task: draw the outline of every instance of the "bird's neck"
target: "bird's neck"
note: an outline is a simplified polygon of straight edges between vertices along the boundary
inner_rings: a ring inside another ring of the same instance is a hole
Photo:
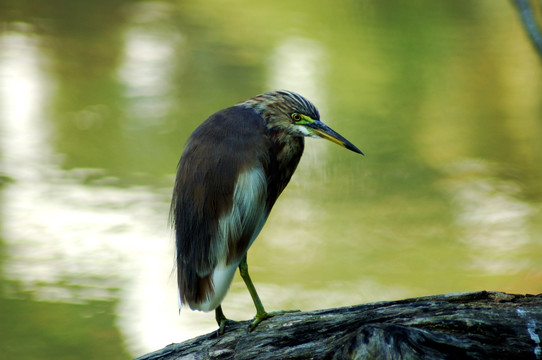
[[[279,176],[276,183],[278,195],[282,192],[290,180],[294,172],[298,165],[304,149],[304,138],[302,137],[292,136],[281,131],[275,131],[271,128],[269,131],[269,136],[271,140],[273,148],[272,151],[276,157],[276,164]]]

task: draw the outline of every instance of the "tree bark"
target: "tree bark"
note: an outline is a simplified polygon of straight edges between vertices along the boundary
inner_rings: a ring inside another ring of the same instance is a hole
[[[136,360],[211,359],[542,359],[542,295],[519,295],[496,292],[481,292],[449,294],[306,312],[290,313],[265,320],[252,332],[247,331],[250,321],[229,323],[223,336],[213,332],[181,343],[169,345],[162,349],[140,357]]]

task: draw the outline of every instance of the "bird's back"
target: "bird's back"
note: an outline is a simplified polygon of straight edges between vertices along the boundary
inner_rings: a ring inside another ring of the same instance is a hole
[[[190,137],[179,163],[172,205],[172,216],[176,235],[178,278],[181,302],[189,304],[191,308],[211,310],[218,306],[226,292],[238,264],[261,229],[276,199],[289,180],[299,161],[303,147],[303,139],[294,144],[294,148],[284,152],[284,145],[270,133],[263,118],[252,109],[241,106],[235,106],[217,112],[200,125]],[[278,168],[284,166],[286,159],[292,168],[288,174],[277,177]],[[281,158],[281,151],[287,155],[288,159]]]

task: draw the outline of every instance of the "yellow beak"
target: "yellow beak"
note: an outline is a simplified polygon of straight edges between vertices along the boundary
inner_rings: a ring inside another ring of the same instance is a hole
[[[311,134],[315,135],[324,139],[328,140],[354,152],[364,155],[362,151],[360,150],[354,145],[352,143],[336,132],[324,123],[318,120],[312,122],[305,125]]]

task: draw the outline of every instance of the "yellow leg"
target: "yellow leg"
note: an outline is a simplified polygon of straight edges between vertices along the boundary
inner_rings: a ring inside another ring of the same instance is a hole
[[[225,329],[226,323],[232,320],[227,319],[224,314],[222,310],[221,305],[219,305],[215,310],[215,318],[219,327],[219,334],[221,335],[224,333]]]
[[[247,256],[245,255],[243,259],[239,265],[240,274],[244,281],[247,287],[256,308],[256,315],[253,321],[249,327],[249,331],[252,331],[258,324],[264,320],[274,316],[290,312],[295,312],[300,310],[288,311],[281,311],[268,313],[265,310],[248,272]]]

